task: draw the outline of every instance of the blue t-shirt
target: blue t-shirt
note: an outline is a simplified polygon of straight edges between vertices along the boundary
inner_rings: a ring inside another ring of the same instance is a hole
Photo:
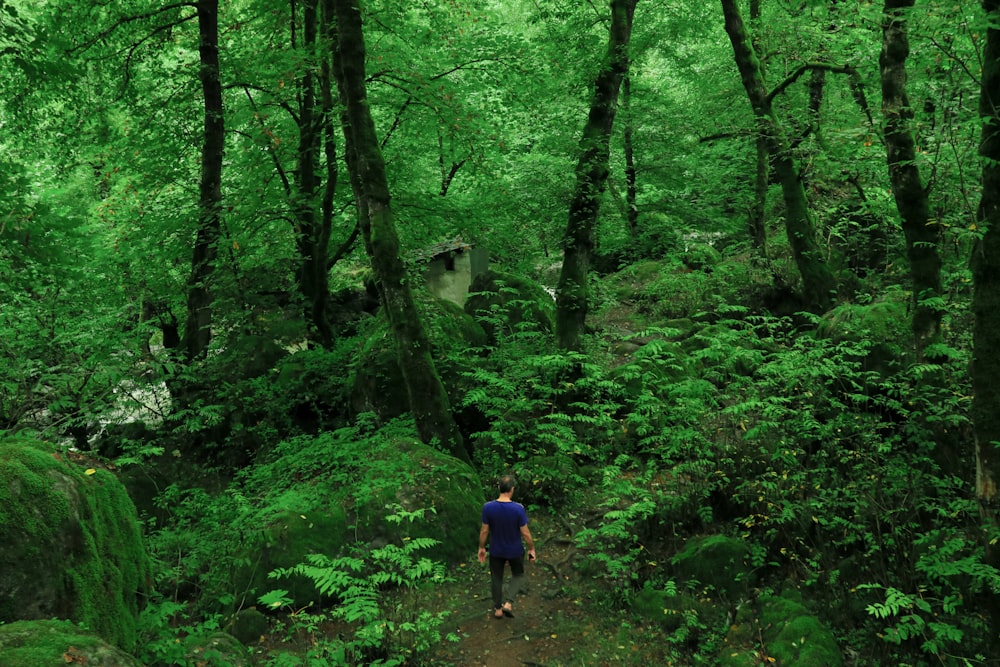
[[[524,507],[519,502],[502,502],[494,500],[484,504],[482,512],[482,523],[489,525],[490,535],[490,555],[494,557],[511,558],[522,557],[525,553],[521,538],[520,528],[528,523],[527,515]]]

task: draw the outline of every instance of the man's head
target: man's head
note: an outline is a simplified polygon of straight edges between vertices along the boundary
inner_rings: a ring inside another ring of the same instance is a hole
[[[499,480],[498,487],[500,493],[510,493],[514,489],[515,483],[515,479],[510,475],[503,475]]]

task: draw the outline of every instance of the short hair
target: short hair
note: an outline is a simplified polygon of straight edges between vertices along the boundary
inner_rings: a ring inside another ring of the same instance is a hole
[[[513,476],[509,475],[503,475],[499,480],[498,487],[500,493],[507,493],[511,491],[515,486],[515,480]]]

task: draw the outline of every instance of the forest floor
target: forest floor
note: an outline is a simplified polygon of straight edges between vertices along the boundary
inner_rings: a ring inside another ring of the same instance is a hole
[[[611,609],[609,591],[601,591],[597,580],[582,577],[572,565],[576,554],[569,531],[547,517],[532,516],[532,530],[538,549],[538,560],[526,565],[526,582],[514,605],[514,618],[495,619],[493,615],[488,568],[473,559],[453,569],[451,581],[436,592],[440,607],[449,611],[441,634],[453,633],[459,641],[443,643],[430,653],[434,664],[468,667],[598,667],[670,664],[663,653],[663,637],[659,627],[647,627],[624,621],[625,613]]]
[[[445,614],[439,630],[442,640],[428,650],[421,651],[419,661],[405,663],[422,667],[646,667],[684,664],[670,659],[671,648],[660,625],[640,623],[626,611],[614,608],[610,601],[615,591],[603,590],[601,580],[581,575],[574,564],[577,554],[569,529],[548,516],[531,516],[531,527],[538,551],[536,562],[526,564],[526,581],[514,605],[514,618],[495,619],[493,615],[488,568],[475,559],[475,545],[470,545],[470,560],[450,568],[448,580],[431,588],[399,592],[397,598],[384,600],[384,606],[400,619],[416,617],[421,611]],[[315,640],[300,636],[296,642],[278,632],[264,637],[256,652],[268,665],[282,653],[304,654]],[[349,629],[336,621],[317,629],[319,635],[333,637]]]

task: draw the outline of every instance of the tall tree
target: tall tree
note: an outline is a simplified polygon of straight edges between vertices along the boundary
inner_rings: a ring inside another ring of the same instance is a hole
[[[558,343],[564,350],[580,350],[589,304],[588,276],[594,244],[594,231],[609,172],[610,137],[617,109],[621,84],[628,71],[629,47],[636,0],[611,0],[611,20],[606,57],[596,78],[588,118],[579,147],[580,154],[576,168],[576,185],[570,205],[568,222],[563,238],[563,262],[558,282],[556,324]]]
[[[337,182],[336,145],[333,136],[330,56],[319,49],[320,36],[324,38],[324,45],[333,34],[330,11],[320,11],[320,0],[304,0],[301,4],[305,62],[299,77],[298,112],[299,139],[297,152],[296,187],[293,203],[297,248],[299,259],[298,284],[301,293],[306,302],[305,314],[310,336],[328,348],[334,337],[326,314],[329,294],[328,271],[329,245],[332,228],[332,205]],[[320,172],[321,163],[326,165],[325,182]]]
[[[885,120],[885,142],[891,187],[901,220],[909,262],[913,296],[911,326],[917,355],[922,358],[926,346],[937,338],[940,327],[941,310],[929,300],[939,295],[941,288],[941,261],[938,251],[940,240],[940,228],[930,220],[928,193],[923,184],[916,158],[916,144],[911,126],[913,114],[907,92],[906,62],[909,55],[907,13],[914,5],[914,0],[886,0],[883,11],[882,29],[883,35],[880,62],[883,113]]]
[[[803,283],[804,297],[810,306],[822,310],[831,304],[837,285],[836,279],[825,259],[818,244],[805,190],[785,133],[775,114],[772,103],[773,96],[783,88],[777,87],[770,95],[766,90],[757,55],[754,50],[735,0],[722,0],[726,31],[732,45],[737,66],[757,123],[757,130],[766,140],[775,175],[781,186],[785,207],[785,223],[787,236]]]
[[[196,5],[199,31],[199,77],[201,82],[204,108],[201,167],[197,229],[187,287],[187,317],[183,343],[186,358],[190,361],[205,356],[211,340],[212,296],[209,284],[215,267],[221,228],[222,178],[225,129],[222,87],[220,77],[218,29],[218,0],[199,0]]]
[[[1000,268],[1000,0],[982,0],[988,25],[982,62],[981,95],[979,105],[982,127],[979,152],[982,159],[982,194],[977,214],[983,234],[974,247],[971,262],[973,278],[973,355],[972,376],[973,390],[972,415],[974,424],[976,465],[976,493],[983,521],[988,531],[986,542],[986,560],[995,567],[1000,567],[1000,547],[994,542],[1000,528],[1000,408]],[[994,636],[1000,617],[1000,605],[991,595],[994,615]]]
[[[359,0],[333,0],[337,35],[334,68],[344,112],[344,131],[349,169],[357,200],[358,214],[384,311],[394,334],[399,364],[408,393],[411,410],[420,436],[426,442],[437,441],[442,448],[460,459],[470,460],[461,435],[451,414],[449,400],[434,365],[429,342],[425,333],[409,287],[406,269],[400,255],[400,245],[394,224],[390,192],[381,151],[367,96],[365,66],[365,44]]]

